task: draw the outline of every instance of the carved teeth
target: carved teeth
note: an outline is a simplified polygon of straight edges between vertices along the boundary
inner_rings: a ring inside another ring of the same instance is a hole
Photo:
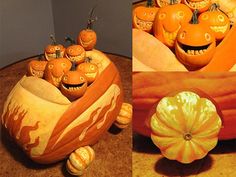
[[[193,2],[187,1],[191,8],[192,7],[194,9],[199,9],[204,8],[208,3],[209,5],[209,0],[202,0],[204,1],[197,2]]]
[[[163,29],[164,38],[166,39],[169,44],[173,45],[175,40],[177,36],[177,34],[180,28],[180,25],[179,28],[173,32],[170,32],[166,31]]]
[[[225,32],[227,29],[228,25],[227,24],[223,26],[210,26],[210,27],[213,31],[218,32],[225,33]]]
[[[145,21],[140,19],[136,16],[137,24],[141,29],[146,30],[151,30],[153,25],[153,22],[149,21]]]
[[[187,53],[189,55],[200,55],[207,51],[207,49],[203,49],[205,50],[187,50],[186,54]]]
[[[32,69],[32,72],[33,76],[43,77],[44,72],[43,71],[39,71]]]

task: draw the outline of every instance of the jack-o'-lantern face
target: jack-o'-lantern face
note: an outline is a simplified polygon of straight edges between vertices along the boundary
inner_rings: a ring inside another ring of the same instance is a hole
[[[208,64],[210,61],[215,51],[216,44],[214,35],[210,29],[206,26],[203,24],[188,24],[184,26],[183,26],[178,33],[177,38],[175,49],[177,58],[189,69],[191,70],[195,70],[200,68]]]
[[[33,60],[29,62],[27,69],[27,75],[29,76],[33,76],[41,78],[43,77],[45,68],[46,68],[47,62],[48,61]]]
[[[158,9],[157,7],[151,7],[153,6],[148,7],[142,6],[138,6],[140,7],[136,7],[133,11],[133,24],[134,28],[140,29],[147,32],[151,32],[153,27],[153,23]]]
[[[159,7],[163,7],[171,4],[171,0],[156,0],[156,4],[157,3]],[[181,3],[181,0],[176,0],[176,3]]]
[[[182,4],[173,4],[175,5],[170,5],[160,8],[156,16],[154,24],[154,36],[166,45],[171,48],[174,47],[174,43],[178,32],[181,27],[182,26],[190,21],[192,16],[192,12],[191,11],[186,5]]]
[[[230,28],[230,21],[228,17],[222,12],[218,10],[216,8],[213,10],[202,13],[199,17],[199,22],[202,23],[203,23],[209,26],[213,32],[215,36],[216,40],[222,40],[225,36],[229,30]],[[211,5],[214,6],[214,5],[215,4]]]
[[[90,84],[95,81],[96,77],[97,77],[99,72],[98,67],[97,65],[92,63],[87,62],[85,63],[81,63],[81,64],[77,66],[77,70],[78,70],[82,71],[85,75],[89,84]]]
[[[47,63],[44,76],[46,80],[52,84],[57,87],[59,87],[61,80],[64,74],[69,71],[72,65],[72,63],[66,58],[56,58],[51,60]]]
[[[97,36],[95,32],[96,31],[94,31],[91,29],[85,29],[87,30],[82,30],[79,34],[77,38],[77,42],[86,50],[91,50],[95,47],[97,40]]]
[[[71,100],[77,99],[78,98],[84,95],[85,92],[87,88],[87,81],[85,75],[80,71],[69,71],[62,77],[61,86],[60,84],[61,91],[65,96]]]
[[[66,50],[66,56],[71,62],[75,62],[77,64],[84,62],[86,54],[86,53],[83,47],[79,45],[71,45],[73,46],[69,46]]]
[[[184,3],[192,10],[196,10],[196,8],[199,12],[203,12],[205,11],[209,8],[211,4],[211,0],[184,0]]]

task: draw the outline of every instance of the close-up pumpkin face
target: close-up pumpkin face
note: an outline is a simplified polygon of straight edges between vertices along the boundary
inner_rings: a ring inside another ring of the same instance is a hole
[[[84,49],[81,45],[73,45],[69,46],[66,50],[66,56],[71,62],[75,62],[77,64],[82,63],[85,59],[86,53]]]
[[[77,40],[78,43],[86,50],[91,50],[95,47],[97,40],[97,36],[95,31],[91,29],[85,29],[87,30],[82,30],[79,34]]]
[[[165,6],[170,5],[171,1],[172,0],[156,0],[157,5],[160,7],[161,7]],[[181,0],[176,0],[177,3],[181,3]]]
[[[191,11],[186,5],[182,4],[174,4],[166,6],[165,6],[159,9],[159,10],[156,16],[154,24],[154,36],[159,40],[169,47],[174,47],[174,43],[178,32],[181,27],[182,26],[190,21],[192,16],[192,12]]]
[[[86,63],[82,63],[77,66],[77,70],[78,70],[82,71],[85,75],[87,79],[88,83],[89,84],[90,84],[95,81],[95,80],[97,77],[99,73],[99,70],[97,65],[89,62],[84,62]]]
[[[151,119],[150,124],[152,131],[151,138],[154,143],[161,151],[162,155],[169,159],[178,161],[182,163],[190,163],[195,160],[203,158],[211,150],[216,146],[218,139],[218,134],[221,128],[221,119],[214,104],[210,100],[206,98],[202,98],[197,94],[193,92],[187,91],[183,91],[173,96],[167,97],[162,98],[156,106],[153,114],[151,114]]]
[[[71,100],[77,99],[78,98],[82,96],[85,92],[87,88],[87,81],[85,75],[80,71],[68,71],[63,75],[60,86],[62,94],[64,95]]]
[[[27,75],[29,76],[33,76],[41,78],[43,77],[45,68],[46,68],[47,62],[48,61],[42,60],[33,60],[31,61],[30,61],[27,67]]]
[[[178,33],[176,42],[175,47],[176,55],[179,60],[190,70],[193,70],[198,69],[208,64],[212,58],[213,55],[215,51],[216,45],[216,43],[214,35],[208,26],[204,25],[206,24],[199,23],[198,24],[197,19],[195,19],[196,21],[192,23],[187,24],[180,29]],[[197,18],[196,13],[193,17]]]
[[[140,6],[136,7],[133,11],[133,27],[139,29],[140,29],[147,32],[151,32],[152,30],[155,17],[158,10],[158,8],[153,6],[152,5],[152,1],[147,1],[147,5],[145,6]]]
[[[215,36],[216,40],[222,40],[225,36],[229,30],[230,28],[230,22],[228,17],[224,13],[219,10],[216,4],[212,4],[212,5],[209,11],[202,13],[199,17],[199,21],[200,23],[204,23],[210,27],[213,32]]]
[[[211,5],[211,0],[184,0],[184,2],[189,8],[193,10],[193,11],[197,9],[199,12],[203,12],[207,10]]]
[[[59,87],[61,80],[64,74],[69,71],[72,65],[72,63],[66,58],[56,58],[51,60],[47,63],[44,76],[45,80],[46,80],[52,84],[57,87]]]

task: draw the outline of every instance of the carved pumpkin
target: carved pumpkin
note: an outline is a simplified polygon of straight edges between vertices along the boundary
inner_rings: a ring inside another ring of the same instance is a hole
[[[194,10],[198,10],[199,12],[203,12],[207,10],[211,5],[211,0],[184,0],[183,2],[191,9],[194,11]]]
[[[152,32],[153,24],[156,14],[158,10],[158,8],[153,6],[152,4],[152,0],[147,0],[147,4],[145,8],[145,6],[140,6],[136,7],[133,11],[133,27],[139,29],[140,29],[149,33]]]
[[[132,105],[127,103],[123,103],[119,114],[114,124],[119,128],[123,129],[127,127],[130,123],[132,120]]]
[[[190,21],[192,16],[192,12],[191,11],[186,5],[182,4],[174,4],[175,0],[171,0],[171,5],[165,6],[159,9],[159,10],[156,16],[154,24],[154,35],[155,37],[166,45],[171,48],[175,46],[174,45],[176,38],[178,32],[181,27],[182,26]]]
[[[79,64],[83,62],[84,62],[86,54],[85,50],[84,49],[81,45],[75,45],[75,41],[68,37],[66,38],[67,42],[68,40],[71,41],[71,46],[67,47],[66,52],[66,58],[67,58],[72,62],[76,62],[74,63]]]
[[[27,75],[29,76],[33,76],[41,78],[43,77],[45,68],[46,68],[47,62],[48,61],[42,60],[41,59],[41,55],[39,55],[39,59],[38,60],[34,60],[30,61],[27,67]]]
[[[190,163],[195,160],[203,158],[211,150],[216,146],[218,139],[218,134],[220,130],[221,126],[221,120],[213,103],[209,99],[205,98],[201,98],[195,93],[187,91],[184,91],[179,93],[174,96],[166,97],[162,98],[156,107],[154,112],[152,115],[150,124],[152,131],[151,138],[155,145],[158,146],[162,154],[169,159],[178,161],[182,163]]]
[[[208,64],[212,58],[214,54],[216,46],[216,43],[214,35],[209,27],[202,23],[198,23],[197,16],[197,11],[195,11],[193,15],[192,22],[182,27],[179,31],[177,36],[177,40],[175,46],[176,55],[179,60],[190,70],[195,70],[200,68]]]
[[[66,58],[56,58],[51,60],[47,63],[44,75],[45,80],[46,80],[52,84],[57,87],[59,87],[61,80],[64,74],[68,71],[69,71],[72,65],[72,63]]]
[[[170,5],[171,1],[172,0],[156,0],[157,5],[160,7],[161,7],[165,6]],[[178,0],[175,2],[180,3],[181,3],[181,0]]]
[[[87,88],[87,80],[85,75],[80,71],[76,71],[75,64],[74,62],[72,68],[72,69],[64,74],[61,80],[61,82],[60,86],[62,94],[64,95],[71,100],[74,100],[84,95],[85,92]]]
[[[90,63],[91,58],[90,60],[88,57],[85,63],[82,63],[77,66],[77,70],[78,70],[82,71],[85,75],[87,79],[88,83],[89,84],[93,83],[97,77],[99,73],[98,66],[96,64]]]
[[[84,146],[86,147],[81,147],[76,150],[74,151],[76,152],[71,153],[68,160],[67,161],[67,165],[66,163],[67,170],[70,174],[79,176],[84,174],[84,173],[88,167],[94,159],[95,158],[95,154],[94,150],[90,147],[88,146]]]
[[[224,13],[219,10],[217,4],[212,4],[212,5],[209,11],[202,13],[199,17],[199,21],[200,23],[204,23],[210,27],[215,36],[216,40],[222,40],[225,36],[229,30],[230,28],[230,22],[228,18]]]
[[[48,61],[52,59],[54,59],[58,56],[56,56],[56,51],[60,51],[60,57],[63,57],[65,52],[65,48],[60,44],[57,44],[57,43],[53,35],[50,35],[51,41],[52,39],[52,44],[47,46],[45,49],[45,52],[44,52],[46,60],[48,60]]]
[[[105,131],[107,131],[118,115],[123,101],[123,93],[119,74],[114,64],[102,53],[96,50],[87,51],[86,55],[92,59],[92,62],[98,65],[100,74],[96,80],[81,98],[71,102],[53,85],[42,79],[34,77],[23,77],[16,85],[5,101],[2,118],[2,124],[15,140],[34,161],[45,164],[57,162],[67,157],[70,153],[79,148],[96,143]]]

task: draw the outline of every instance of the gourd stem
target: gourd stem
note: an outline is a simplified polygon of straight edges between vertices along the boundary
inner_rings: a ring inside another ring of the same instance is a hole
[[[219,9],[219,4],[218,3],[214,3],[210,6],[209,11],[215,11]]]
[[[170,0],[170,5],[173,5],[177,3],[176,0]]]
[[[74,45],[75,44],[75,40],[71,38],[69,36],[65,37],[65,39],[66,43],[68,41],[72,44],[70,45]]]
[[[97,7],[95,5],[91,10],[89,14],[89,19],[87,21],[87,29],[92,29],[93,28],[93,24],[98,18],[97,17],[93,18],[94,9]]]
[[[72,66],[70,70],[72,71],[76,71],[76,63],[74,62],[72,62]]]
[[[153,1],[151,0],[147,0],[147,2],[146,6],[148,7],[152,7],[153,5]]]
[[[192,135],[189,133],[187,133],[184,135],[184,139],[187,141],[188,141],[192,139]]]
[[[57,45],[57,43],[55,38],[51,33],[50,37],[52,41],[52,45]]]
[[[41,61],[42,61],[43,57],[44,54],[39,54],[38,56],[38,60]]]
[[[86,57],[85,60],[86,63],[90,63],[92,59],[90,57]]]
[[[197,16],[199,11],[198,10],[197,8],[195,11],[194,9],[193,15],[191,20],[191,24],[198,24],[198,17]]]
[[[56,50],[56,58],[60,58],[60,50]]]

